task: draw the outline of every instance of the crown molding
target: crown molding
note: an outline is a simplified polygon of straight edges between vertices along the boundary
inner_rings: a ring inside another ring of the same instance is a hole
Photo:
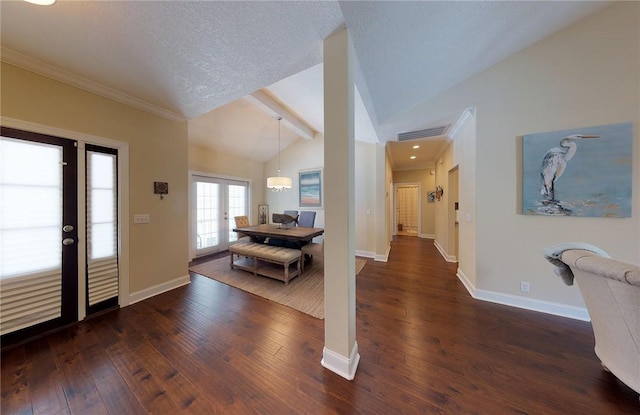
[[[458,119],[455,124],[450,127],[446,135],[452,139],[456,139],[469,120],[474,116],[475,112],[475,108],[469,107],[464,110]]]
[[[77,75],[36,59],[7,48],[2,47],[0,50],[0,57],[2,61],[67,84],[118,102],[173,121],[180,122],[187,121],[186,117],[178,113],[163,108],[127,94]]]

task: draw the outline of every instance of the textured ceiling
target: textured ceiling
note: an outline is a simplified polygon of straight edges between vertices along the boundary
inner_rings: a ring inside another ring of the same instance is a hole
[[[425,114],[410,110],[441,92],[528,46],[606,6],[606,2],[566,1],[476,1],[472,2],[442,1],[362,1],[284,1],[59,1],[51,7],[41,7],[18,1],[0,1],[1,35],[2,47],[30,57],[79,77],[113,89],[190,120],[191,139],[203,145],[238,154],[255,154],[255,160],[265,160],[278,152],[265,136],[273,137],[273,117],[266,113],[260,114],[246,102],[233,102],[246,95],[263,88],[316,131],[323,132],[322,59],[322,41],[330,34],[344,25],[350,30],[359,66],[356,76],[356,138],[367,141],[392,142],[398,132],[431,127],[434,119],[457,115]],[[283,146],[296,139],[285,134],[283,129]],[[402,160],[393,160],[395,166],[402,168]]]
[[[345,1],[340,3],[343,16],[352,35],[355,48],[378,122],[382,124],[469,77],[486,69],[513,54],[602,8],[603,4],[580,2],[546,1],[446,1],[355,2]]]
[[[18,1],[2,1],[2,45],[96,82],[127,93],[190,118],[195,117],[321,62],[322,58],[322,40],[344,23],[336,2],[136,1],[59,1],[51,7],[41,7]]]

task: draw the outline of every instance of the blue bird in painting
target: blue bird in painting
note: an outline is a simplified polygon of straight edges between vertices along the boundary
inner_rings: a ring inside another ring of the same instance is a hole
[[[574,134],[566,137],[561,140],[559,147],[554,147],[548,150],[543,159],[541,166],[541,181],[540,192],[544,199],[548,201],[556,201],[555,194],[555,181],[563,174],[568,162],[575,154],[577,150],[577,145],[575,141],[580,139],[595,138],[601,137],[597,135]]]

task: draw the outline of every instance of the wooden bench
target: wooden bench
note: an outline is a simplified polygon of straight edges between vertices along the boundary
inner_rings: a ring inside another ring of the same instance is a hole
[[[229,247],[230,257],[230,265],[231,269],[237,268],[251,272],[255,275],[262,275],[283,281],[286,285],[293,278],[301,274],[301,265],[300,260],[302,254],[300,250],[251,242],[241,242],[233,244]],[[237,256],[237,260],[233,258]]]

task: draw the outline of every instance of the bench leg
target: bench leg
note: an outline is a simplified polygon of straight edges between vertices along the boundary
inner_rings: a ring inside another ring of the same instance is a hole
[[[234,269],[234,256],[233,252],[230,252],[230,268],[233,269]]]

